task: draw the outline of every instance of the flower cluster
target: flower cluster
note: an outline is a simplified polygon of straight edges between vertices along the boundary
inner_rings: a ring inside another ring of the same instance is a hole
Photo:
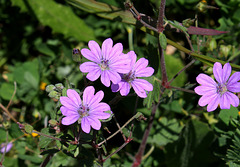
[[[227,63],[222,67],[221,63],[217,62],[216,62],[213,67],[213,74],[217,82],[215,82],[212,78],[205,74],[199,74],[196,79],[199,84],[201,84],[202,85],[195,87],[195,91],[198,95],[202,95],[202,96],[199,100],[198,104],[201,106],[209,105],[207,107],[207,111],[209,112],[215,110],[218,106],[220,103],[220,108],[223,109],[230,109],[230,105],[237,107],[239,104],[239,98],[233,93],[240,92],[240,82],[238,82],[240,79],[240,72],[236,72],[230,77],[232,69],[229,63]]]
[[[121,43],[118,43],[113,46],[113,41],[109,38],[102,43],[102,48],[94,41],[89,41],[88,45],[89,49],[85,48],[81,50],[81,54],[87,59],[92,62],[85,62],[80,65],[80,71],[84,73],[88,73],[86,76],[89,80],[94,81],[100,77],[101,82],[107,87],[111,87],[111,91],[116,92],[120,91],[121,96],[125,96],[129,94],[131,88],[132,86],[134,90],[139,97],[146,98],[147,96],[146,91],[152,91],[153,87],[151,83],[143,79],[139,79],[138,77],[148,77],[154,74],[154,69],[151,67],[147,67],[148,63],[148,60],[144,58],[140,58],[137,62],[137,55],[132,51],[126,54],[123,53],[123,47]],[[69,125],[73,124],[77,122],[81,124],[81,128],[85,133],[89,133],[92,127],[93,129],[98,130],[101,128],[101,119],[108,119],[112,114],[104,112],[107,111],[111,111],[110,106],[104,102],[100,102],[103,98],[104,94],[103,91],[99,91],[94,96],[95,90],[93,86],[88,86],[83,92],[83,96],[81,101],[80,95],[73,89],[67,89],[67,96],[61,96],[60,99],[62,106],[60,109],[64,117],[61,121],[63,125]],[[74,49],[73,54],[79,54],[79,50]]]
[[[88,73],[86,77],[92,81],[97,80],[101,75],[101,81],[106,87],[110,87],[110,80],[112,84],[111,88],[114,93],[120,90],[120,94],[125,97],[130,92],[130,88],[133,87],[134,90],[139,97],[146,98],[147,96],[146,91],[152,91],[154,86],[147,81],[142,79],[138,79],[138,77],[149,77],[154,73],[154,69],[151,67],[147,67],[148,63],[148,60],[144,58],[139,59],[136,63],[136,58],[137,58],[136,54],[132,51],[126,54],[123,53],[123,47],[121,43],[118,43],[113,46],[113,41],[109,38],[102,43],[102,48],[94,41],[89,41],[88,45],[89,49],[85,48],[81,50],[81,54],[86,58],[93,62],[86,62],[80,65],[80,71],[84,73]]]

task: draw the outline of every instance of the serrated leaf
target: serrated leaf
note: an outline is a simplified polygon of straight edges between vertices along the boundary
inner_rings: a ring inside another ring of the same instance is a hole
[[[24,130],[29,134],[31,134],[33,130],[33,127],[31,125],[27,124],[24,125]]]
[[[44,148],[49,144],[51,144],[49,143],[53,140],[52,139],[41,135],[40,138],[39,143],[39,147]],[[41,131],[41,133],[48,135],[50,135],[49,130],[49,128],[43,128]]]
[[[22,12],[28,12],[35,15],[38,19],[43,25],[51,27],[54,32],[61,33],[67,37],[74,37],[79,40],[84,41],[94,40],[95,39],[94,35],[94,31],[86,25],[84,21],[75,15],[71,8],[67,6],[65,6],[55,2],[54,0],[11,0],[13,5],[15,6],[19,6],[20,7]]]

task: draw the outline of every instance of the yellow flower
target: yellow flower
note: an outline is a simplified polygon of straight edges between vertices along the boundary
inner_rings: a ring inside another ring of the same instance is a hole
[[[36,133],[32,133],[31,135],[34,137],[40,136]]]
[[[47,84],[48,83],[42,82],[41,81],[40,88],[41,90],[45,90],[45,88]]]

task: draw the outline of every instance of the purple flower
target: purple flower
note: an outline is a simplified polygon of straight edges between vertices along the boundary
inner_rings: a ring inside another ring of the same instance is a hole
[[[154,72],[154,69],[151,67],[147,67],[148,63],[148,60],[144,58],[141,58],[136,62],[137,57],[134,51],[130,51],[127,55],[129,55],[129,57],[131,60],[131,64],[130,64],[132,69],[126,74],[121,74],[122,80],[117,84],[112,84],[111,88],[113,92],[116,92],[120,90],[120,93],[123,97],[129,94],[131,86],[139,97],[146,98],[147,96],[146,90],[147,91],[151,91],[153,90],[153,86],[147,81],[143,79],[138,79],[138,77],[147,77],[151,76]]]
[[[0,147],[0,152],[3,153],[5,152],[5,148],[6,149],[6,153],[10,151],[13,145],[13,143],[11,142],[7,143],[2,143]]]
[[[204,106],[208,104],[207,109],[208,112],[215,110],[220,103],[220,109],[230,109],[230,105],[237,107],[239,104],[239,98],[234,94],[231,92],[240,92],[240,82],[238,82],[240,79],[240,72],[235,72],[230,78],[231,71],[231,67],[229,63],[226,63],[222,69],[222,65],[218,62],[216,62],[213,67],[213,72],[214,76],[217,81],[216,83],[212,78],[205,74],[199,74],[196,79],[199,84],[202,86],[198,86],[194,89],[197,94],[202,96],[199,100],[198,104],[201,106]]]
[[[104,102],[100,102],[103,98],[104,94],[103,91],[98,91],[94,96],[95,90],[93,86],[89,86],[84,90],[83,95],[83,99],[82,101],[79,95],[76,91],[72,89],[68,89],[67,92],[67,96],[69,97],[62,96],[60,97],[60,101],[63,106],[60,109],[62,113],[65,116],[62,120],[62,124],[65,125],[69,125],[75,123],[77,120],[80,125],[81,122],[81,126],[82,130],[86,133],[90,133],[90,126],[94,129],[99,130],[101,127],[101,123],[98,119],[105,119],[109,118],[111,114],[103,112],[105,111],[109,111],[110,110],[110,106]]]
[[[102,45],[102,49],[100,49],[100,46],[94,41],[89,41],[88,45],[90,49],[90,50],[85,48],[81,50],[81,54],[86,58],[92,61],[93,62],[86,62],[80,65],[80,71],[84,73],[88,73],[86,77],[90,80],[93,81],[97,80],[101,75],[101,82],[107,87],[111,86],[110,85],[110,81],[111,81],[115,84],[116,84],[121,81],[121,77],[119,73],[128,73],[130,69],[129,62],[130,64],[130,60],[128,60],[128,56],[122,53],[123,49],[122,43],[118,43],[113,46],[113,42],[111,38],[109,38],[104,41]]]

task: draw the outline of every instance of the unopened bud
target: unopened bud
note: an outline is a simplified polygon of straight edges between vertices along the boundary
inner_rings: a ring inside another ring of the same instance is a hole
[[[79,49],[74,48],[72,52],[72,57],[75,62],[81,62],[82,57]]]
[[[46,91],[49,92],[53,91],[56,87],[55,86],[51,84],[52,85],[49,85],[46,87]]]

